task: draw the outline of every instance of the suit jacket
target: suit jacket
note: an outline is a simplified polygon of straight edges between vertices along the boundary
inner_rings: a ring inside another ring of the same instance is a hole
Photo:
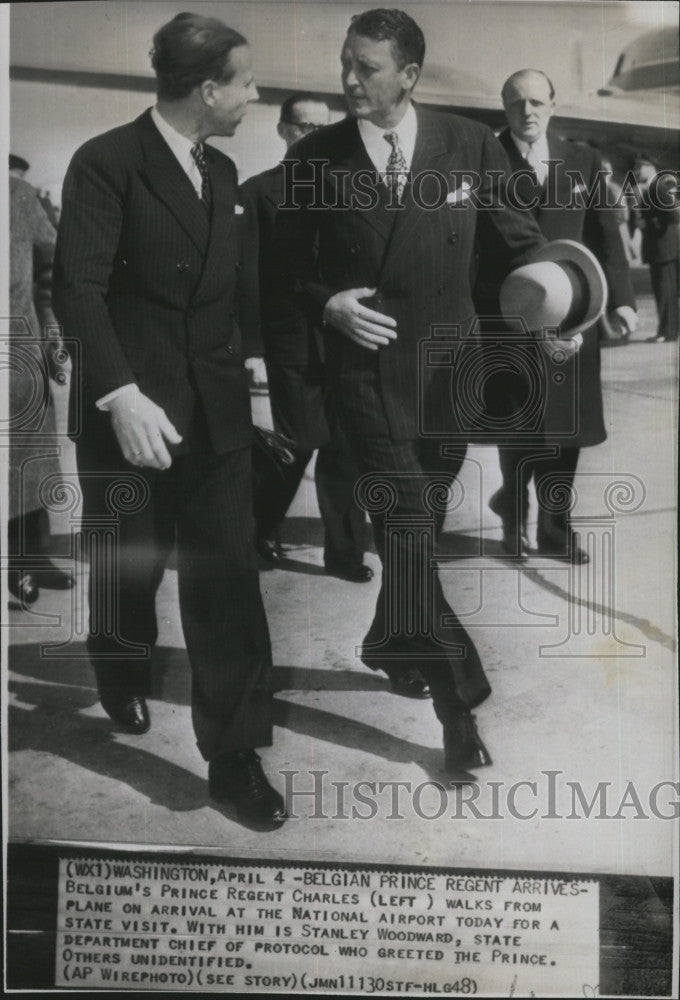
[[[644,262],[651,265],[668,263],[680,260],[680,206],[665,208],[655,205],[650,201],[649,192],[645,191],[643,195],[643,206],[635,211],[636,222],[642,231],[641,255]]]
[[[142,391],[163,408],[185,441],[175,451],[188,449],[187,430],[205,418],[212,447],[218,454],[250,444],[251,438],[250,404],[237,317],[244,215],[238,212],[237,173],[232,161],[211,146],[205,147],[212,192],[211,220],[200,204],[194,188],[147,111],[135,121],[90,140],[73,157],[65,179],[55,265],[54,307],[67,335],[80,343],[85,432],[101,432],[110,419],[94,409],[95,401],[120,386],[136,380]]]
[[[325,333],[326,362],[330,377],[359,434],[387,433],[395,440],[415,439],[422,433],[448,435],[460,429],[452,399],[458,393],[452,379],[453,351],[464,347],[476,314],[472,294],[478,252],[480,265],[501,274],[522,263],[544,240],[532,218],[503,205],[502,191],[494,191],[492,170],[502,176],[506,162],[502,149],[489,129],[468,119],[417,108],[418,131],[411,169],[412,184],[407,186],[402,207],[390,207],[390,196],[384,183],[371,181],[374,170],[361,139],[356,120],[349,118],[323,129],[297,143],[288,164],[287,202],[301,207],[280,210],[276,222],[279,252],[296,284],[298,300],[313,320],[320,321],[326,300],[338,290],[375,286],[378,291],[375,308],[397,319],[397,340],[376,352],[366,350],[330,328]],[[377,371],[385,415],[374,414],[366,405],[362,385]],[[476,175],[482,179],[477,195],[491,207],[478,208],[464,190],[465,172],[469,189]]]
[[[284,196],[284,175],[282,166],[280,165],[248,179],[242,186],[245,201],[253,205],[257,221],[257,240],[259,272],[261,349],[269,363],[299,366],[318,365],[323,358],[323,337],[317,325],[311,322],[305,311],[291,298],[279,252],[274,242],[277,213]]]
[[[529,209],[543,233],[549,240],[568,239],[583,243],[595,254],[604,271],[608,287],[608,310],[624,305],[634,307],[635,301],[615,208],[607,208],[605,199],[606,183],[603,175],[597,176],[603,167],[597,150],[564,141],[548,132],[548,147],[551,161],[555,161],[543,186],[525,174],[516,185],[517,199],[528,205],[539,204]],[[574,447],[595,445],[606,439],[602,403],[598,327],[594,326],[583,334],[584,341],[575,361],[563,366],[559,386],[549,376],[545,383],[545,408],[542,432],[544,440]],[[512,139],[510,130],[506,129],[498,136],[507,154],[511,173],[527,170],[527,165]],[[505,387],[511,397],[522,390],[509,378]],[[602,203],[588,207],[589,192],[597,194]]]

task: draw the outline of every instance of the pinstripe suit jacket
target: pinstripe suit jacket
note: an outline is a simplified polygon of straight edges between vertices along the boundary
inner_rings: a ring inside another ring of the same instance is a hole
[[[210,221],[186,175],[146,112],[137,120],[90,140],[76,152],[66,174],[55,264],[54,305],[67,336],[78,340],[81,350],[81,380],[85,409],[84,432],[102,433],[109,418],[95,410],[94,400],[127,383],[136,381],[143,392],[162,407],[183,437],[201,408],[205,416],[213,449],[219,454],[251,443],[250,403],[236,315],[244,216],[234,211],[238,201],[236,170],[231,160],[212,147],[205,147],[213,197]],[[174,451],[187,450],[187,440]]]
[[[330,375],[345,404],[353,411],[358,434],[384,433],[385,420],[372,417],[361,392],[368,373],[377,368],[389,435],[395,440],[415,439],[424,425],[446,435],[456,431],[450,364],[429,364],[420,347],[438,325],[459,325],[466,335],[475,317],[472,292],[477,266],[501,276],[522,263],[544,240],[531,216],[504,206],[501,181],[507,165],[502,148],[488,128],[464,118],[417,108],[418,131],[411,169],[412,184],[406,190],[403,207],[389,208],[385,185],[366,181],[374,169],[361,140],[355,118],[348,118],[297,143],[287,167],[289,180],[322,179],[315,187],[286,183],[287,203],[302,207],[281,210],[277,218],[280,253],[310,314],[318,321],[329,296],[348,288],[377,287],[377,308],[397,319],[397,340],[375,353],[365,350],[337,332],[326,330],[326,360]],[[480,208],[463,190],[466,183],[489,208]],[[361,197],[353,202],[346,194],[360,185]],[[322,197],[326,208],[310,207]]]

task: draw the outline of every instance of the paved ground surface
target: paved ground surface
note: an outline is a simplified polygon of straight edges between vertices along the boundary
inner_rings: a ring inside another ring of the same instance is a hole
[[[642,327],[628,346],[602,351],[608,442],[581,454],[575,515],[596,556],[590,566],[571,571],[566,565],[534,556],[521,569],[501,557],[499,524],[485,504],[501,480],[494,448],[473,447],[463,471],[464,500],[449,514],[442,546],[444,587],[455,610],[472,627],[494,690],[476,716],[495,763],[477,774],[478,784],[443,791],[441,733],[430,704],[394,697],[382,676],[366,670],[355,657],[355,647],[369,623],[378,587],[378,558],[372,550],[366,555],[377,576],[369,585],[352,585],[323,574],[322,534],[310,468],[285,526],[286,563],[261,577],[273,640],[278,693],[275,747],[262,753],[271,778],[283,788],[278,771],[294,771],[293,790],[308,790],[324,770],[322,802],[298,795],[293,803],[299,817],[273,833],[254,833],[206,799],[206,767],[195,749],[189,715],[189,674],[178,618],[175,570],[168,569],[159,596],[161,634],[156,655],[152,730],[140,739],[119,733],[99,706],[83,647],[81,590],[68,595],[45,591],[30,612],[10,604],[9,829],[11,838],[203,847],[237,856],[378,861],[438,865],[670,874],[673,823],[653,816],[648,797],[657,782],[674,779],[675,651],[676,345],[644,344],[653,327],[653,306],[648,298],[641,302]],[[378,804],[375,818],[342,818],[355,808],[364,815],[372,811],[351,790],[358,780],[423,785],[417,796],[401,792],[396,819],[391,797],[394,786],[363,792]],[[628,786],[627,802],[618,819],[604,819],[598,806],[588,819],[580,806],[571,820],[573,790],[566,782],[580,782],[587,800],[606,781],[604,813],[616,814]],[[556,771],[555,818],[543,818],[549,810],[546,771]],[[537,783],[516,789],[515,813],[538,811],[532,819],[514,818],[508,789],[519,781]],[[267,397],[254,399],[256,418],[267,420]],[[648,819],[634,819],[637,809],[629,781]],[[44,647],[67,642],[58,658]],[[479,818],[465,802],[476,793]],[[56,530],[68,531],[68,520],[55,518]],[[342,804],[336,782],[349,782]]]

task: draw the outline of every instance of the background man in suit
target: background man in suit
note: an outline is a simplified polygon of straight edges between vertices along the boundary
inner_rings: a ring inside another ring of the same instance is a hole
[[[354,487],[358,474],[353,455],[328,396],[323,367],[323,335],[309,323],[307,316],[290,298],[282,284],[282,266],[272,243],[276,213],[283,196],[283,169],[281,164],[250,179],[243,185],[244,194],[256,204],[258,219],[261,329],[274,428],[297,443],[295,462],[256,490],[255,503],[258,551],[268,561],[277,562],[282,555],[277,529],[295,495],[314,450],[318,448],[315,475],[318,503],[325,530],[324,561],[328,572],[354,582],[368,582],[374,574],[363,562],[364,513],[354,501]],[[289,148],[305,135],[329,123],[329,110],[324,100],[311,92],[296,92],[283,101],[277,132]]]
[[[41,499],[41,487],[47,478],[59,476],[61,466],[53,448],[37,447],[42,440],[54,444],[56,427],[50,379],[66,380],[67,366],[58,359],[64,352],[59,337],[46,338],[46,327],[56,328],[56,320],[52,312],[51,285],[56,233],[41,204],[36,191],[23,177],[30,165],[20,157],[9,155],[10,275],[9,405],[10,421],[8,551],[8,589],[24,606],[38,600],[40,587],[63,590],[74,587],[74,574],[53,564],[50,558],[50,532],[49,517]]]
[[[651,282],[658,315],[658,327],[655,335],[649,338],[647,342],[660,343],[678,340],[679,316],[678,304],[680,261],[680,204],[677,184],[670,176],[666,176],[655,192],[654,197],[650,196],[650,187],[657,175],[657,166],[646,156],[640,154],[635,163],[635,172],[644,202],[643,207],[635,210],[635,219],[642,233],[641,254],[643,262],[649,265]]]
[[[437,324],[460,324],[467,334],[474,317],[471,284],[475,246],[479,243],[482,267],[492,259],[500,272],[522,263],[544,242],[530,215],[502,206],[491,188],[492,171],[502,175],[505,155],[489,129],[469,120],[414,107],[411,98],[424,60],[425,42],[420,28],[406,13],[381,8],[353,17],[341,54],[342,81],[351,116],[300,141],[286,166],[286,208],[279,213],[279,238],[301,301],[313,322],[324,322],[327,366],[335,400],[362,473],[371,475],[372,519],[376,544],[383,564],[383,578],[375,616],[362,647],[362,661],[373,669],[384,669],[398,693],[422,697],[426,678],[443,731],[447,769],[454,773],[491,762],[470,710],[488,697],[491,690],[475,646],[446,601],[437,575],[430,568],[423,524],[443,523],[443,512],[432,500],[432,487],[450,487],[459,463],[442,454],[441,444],[457,430],[451,405],[451,365],[420,365],[420,344]],[[457,170],[480,178],[479,198],[491,207],[478,211],[455,174]],[[402,527],[387,547],[388,515],[400,518]],[[434,434],[424,435],[421,413]]]
[[[283,818],[283,799],[269,786],[254,748],[271,744],[271,652],[252,537],[250,402],[235,311],[244,216],[238,201],[236,169],[228,158],[203,142],[210,135],[232,135],[256,95],[247,40],[217,19],[181,13],[155,34],[152,61],[158,80],[158,104],[135,121],[89,141],[74,155],[65,180],[56,265],[56,305],[66,332],[80,342],[82,358],[83,432],[76,444],[85,519],[108,515],[111,483],[129,483],[128,509],[119,513],[115,566],[109,567],[100,553],[91,565],[89,646],[103,707],[126,731],[146,732],[151,650],[157,638],[155,595],[176,536],[181,616],[192,674],[192,716],[199,750],[208,763],[211,796],[230,802],[248,820],[279,823]],[[100,593],[118,601],[119,629],[113,636],[100,625]],[[119,584],[112,594],[109,572]]]
[[[505,83],[501,94],[509,127],[499,136],[517,180],[515,192],[520,204],[525,204],[548,239],[569,239],[585,243],[602,264],[609,288],[609,322],[615,332],[626,335],[635,329],[634,297],[619,228],[617,211],[606,204],[606,176],[597,150],[563,141],[546,130],[555,106],[553,85],[543,72],[527,69],[513,74]],[[605,439],[600,378],[600,359],[597,326],[585,331],[576,362],[571,356],[564,372],[570,390],[555,394],[547,381],[543,428],[531,439],[519,431],[516,445],[499,447],[503,486],[490,500],[490,508],[503,519],[503,547],[510,555],[523,556],[527,550],[528,484],[533,476],[537,487],[544,476],[544,487],[555,495],[570,496],[581,446],[594,446]],[[537,542],[540,553],[585,563],[588,554],[576,544],[568,522],[568,512],[546,509],[545,497],[539,487]],[[530,390],[521,377],[499,387],[521,405],[522,394]]]

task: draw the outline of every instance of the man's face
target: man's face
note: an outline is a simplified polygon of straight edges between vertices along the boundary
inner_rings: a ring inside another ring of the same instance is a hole
[[[529,143],[535,142],[545,134],[549,120],[556,106],[550,96],[550,87],[544,76],[534,73],[528,73],[513,81],[507,88],[503,99],[506,118],[512,132],[519,138]]]
[[[643,184],[648,184],[654,176],[656,172],[656,167],[652,163],[645,161],[637,161],[635,165],[634,172],[637,182]]]
[[[400,69],[394,57],[390,40],[376,41],[350,31],[347,36],[341,54],[343,88],[351,114],[358,118],[368,119],[378,126],[385,127],[397,123],[403,113],[405,97],[411,91],[420,73],[416,64],[408,64]]]
[[[204,84],[204,96],[209,108],[208,116],[211,135],[232,136],[247,111],[248,103],[256,101],[259,95],[254,82],[251,54],[248,46],[240,46],[231,50],[228,63],[233,75],[227,84],[209,81]]]
[[[329,110],[326,103],[306,100],[302,100],[294,104],[288,116],[290,120],[279,122],[278,131],[281,138],[285,141],[287,148],[307,134],[329,123]]]

